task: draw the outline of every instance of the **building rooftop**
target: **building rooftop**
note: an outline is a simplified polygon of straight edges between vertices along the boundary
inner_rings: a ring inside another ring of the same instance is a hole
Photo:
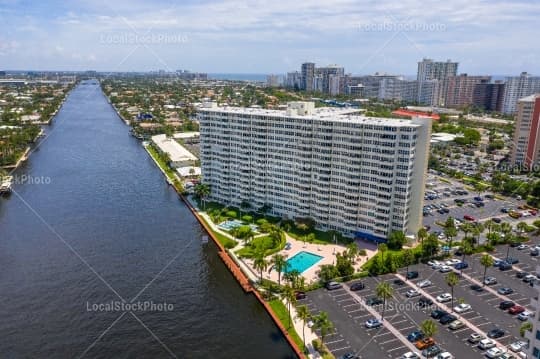
[[[520,101],[527,102],[531,102],[536,100],[536,99],[540,97],[540,93],[535,93],[537,94],[534,94],[524,97],[518,100]]]
[[[286,110],[274,110],[258,108],[252,108],[225,106],[217,106],[214,102],[213,105],[206,104],[198,110],[204,112],[220,112],[240,114],[249,114],[253,115],[274,117],[281,118],[288,118],[318,120],[364,124],[372,124],[379,125],[383,124],[395,126],[419,126],[419,124],[412,123],[409,119],[389,118],[368,117],[361,114],[359,109],[355,108],[345,108],[323,107],[315,108],[309,115],[304,115],[292,114]]]
[[[168,154],[172,162],[192,161],[196,161],[197,159],[194,155],[182,146],[172,138],[169,138],[164,134],[152,136],[152,140],[160,149],[160,150]]]

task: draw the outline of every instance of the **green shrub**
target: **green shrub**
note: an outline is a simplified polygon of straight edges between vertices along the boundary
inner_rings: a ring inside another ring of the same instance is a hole
[[[256,222],[257,225],[259,226],[263,226],[267,224],[268,224],[268,220],[267,220],[263,218],[259,219]]]
[[[226,212],[225,215],[230,218],[237,218],[237,212],[233,210],[230,210]]]
[[[242,221],[249,223],[251,223],[253,221],[253,217],[250,215],[245,215],[241,217]]]

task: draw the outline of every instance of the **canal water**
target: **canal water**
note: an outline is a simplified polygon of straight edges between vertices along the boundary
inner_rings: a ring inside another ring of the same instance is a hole
[[[253,296],[245,294],[222,263],[213,244],[201,244],[201,227],[164,179],[138,141],[129,135],[128,129],[107,102],[97,82],[86,81],[72,91],[41,144],[26,163],[16,173],[14,192],[9,198],[0,200],[0,358],[294,358],[294,354],[277,328]]]

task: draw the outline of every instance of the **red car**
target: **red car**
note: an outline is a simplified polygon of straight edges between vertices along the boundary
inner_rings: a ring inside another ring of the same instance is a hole
[[[463,219],[464,218],[466,220],[471,221],[475,221],[475,218],[469,215],[464,215]]]
[[[509,309],[508,312],[508,313],[513,315],[518,314],[519,314],[525,311],[525,308],[519,305],[515,305]]]

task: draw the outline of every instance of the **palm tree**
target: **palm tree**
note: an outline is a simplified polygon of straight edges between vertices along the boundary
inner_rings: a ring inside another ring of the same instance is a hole
[[[347,248],[347,256],[353,263],[358,255],[359,250],[357,245],[355,242],[351,242],[353,243],[348,244],[346,248]]]
[[[487,268],[492,266],[494,263],[494,261],[491,255],[487,254],[485,254],[481,257],[480,262],[484,267],[483,282],[482,280],[483,286],[485,285],[485,281],[487,270]]]
[[[421,322],[420,328],[426,337],[432,337],[437,333],[438,329],[438,328],[435,322],[431,319],[428,319]]]
[[[383,308],[381,316],[381,320],[384,320],[384,316],[386,307],[386,302],[387,298],[392,297],[393,293],[393,289],[389,283],[387,282],[380,282],[376,287],[376,294],[379,298],[383,299]]]
[[[452,311],[453,313],[454,293],[454,288],[459,282],[459,276],[454,272],[450,272],[445,278],[447,285],[450,286],[451,290],[451,303]]]
[[[325,344],[324,343],[324,339],[326,335],[330,333],[333,329],[334,327],[332,323],[329,319],[327,313],[321,311],[314,319],[314,326],[315,328],[320,330],[321,332],[321,343]]]
[[[271,263],[273,264],[273,268],[277,271],[278,275],[278,284],[280,287],[281,283],[281,276],[282,272],[286,269],[287,265],[287,263],[284,256],[280,254],[275,254],[272,258]]]
[[[205,210],[205,202],[206,198],[210,195],[211,191],[211,189],[210,185],[202,183],[198,183],[194,188],[194,191],[196,195],[200,198],[203,204],[203,210]]]
[[[473,248],[470,244],[464,241],[463,242],[461,247],[462,255],[462,262],[466,262],[466,257],[467,255],[471,255],[474,253]],[[463,272],[463,268],[461,268],[460,274],[461,276]],[[474,264],[474,259],[473,262]]]
[[[525,333],[528,331],[532,331],[533,327],[532,323],[528,321],[521,325],[519,329],[521,337],[525,337]]]
[[[292,287],[287,285],[283,289],[283,290],[281,294],[281,298],[287,302],[287,307],[289,318],[289,329],[291,326],[292,319],[291,316],[291,306],[292,304],[296,304],[296,294],[293,288]]]
[[[418,230],[417,237],[419,240],[421,245],[422,245],[424,240],[426,239],[428,235],[428,231],[423,227]]]
[[[511,238],[512,226],[511,224],[507,222],[503,222],[500,226],[500,230],[501,232],[504,236],[504,240],[507,245],[508,244],[506,257],[510,256],[509,255],[510,247],[513,239]]]
[[[445,227],[444,232],[445,235],[448,239],[448,245],[449,249],[451,249],[453,245],[453,240],[457,235],[457,229],[454,227],[456,226],[448,226],[450,227]]]
[[[260,281],[262,284],[263,278],[263,271],[265,271],[268,267],[268,262],[265,258],[264,251],[257,251],[254,256],[254,258],[253,265],[254,269],[259,270],[260,274]]]
[[[284,278],[289,282],[290,286],[296,289],[298,286],[299,278],[301,278],[301,274],[298,270],[294,269],[295,270],[288,271],[285,273]]]
[[[384,243],[382,243],[378,245],[378,248],[381,253],[381,260],[384,264],[384,254],[388,249],[387,245]]]
[[[409,271],[409,265],[413,264],[415,257],[413,251],[410,249],[406,249],[403,253],[402,257],[403,263],[406,267],[407,274]]]
[[[303,325],[302,331],[304,347],[304,350],[306,350],[305,329],[306,322],[310,319],[311,316],[308,309],[306,305],[302,305],[297,307],[297,318],[301,320]]]

